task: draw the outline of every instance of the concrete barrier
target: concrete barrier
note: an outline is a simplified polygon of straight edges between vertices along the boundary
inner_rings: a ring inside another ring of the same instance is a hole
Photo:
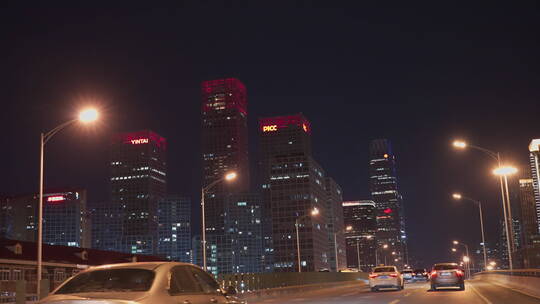
[[[367,288],[367,284],[362,280],[358,280],[356,281],[337,282],[327,283],[309,284],[305,285],[284,287],[264,289],[239,294],[240,298],[247,300],[270,298],[281,296],[289,294],[299,294],[317,290],[320,290],[328,288],[343,287],[349,288],[354,286],[358,286],[358,288]]]
[[[521,292],[534,297],[540,298],[540,269],[519,269],[521,270],[505,271],[491,271],[481,272],[474,275],[474,278],[491,283],[498,284]]]

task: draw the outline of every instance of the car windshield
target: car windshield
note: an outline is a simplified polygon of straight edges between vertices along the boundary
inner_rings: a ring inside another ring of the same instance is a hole
[[[384,272],[395,272],[395,269],[392,267],[382,267],[378,268],[375,268],[374,271],[375,273]]]
[[[112,269],[91,271],[82,273],[76,276],[59,289],[55,294],[67,294],[91,292],[114,292],[145,291],[149,290],[154,279],[155,274],[152,270],[138,269],[127,269]]]
[[[434,270],[449,270],[458,269],[458,266],[453,264],[439,264],[434,266]]]

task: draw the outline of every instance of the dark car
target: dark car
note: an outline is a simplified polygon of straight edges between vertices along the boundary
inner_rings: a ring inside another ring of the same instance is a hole
[[[426,283],[429,279],[428,273],[426,269],[415,269],[413,272],[413,281],[426,281]]]
[[[431,290],[436,291],[440,287],[458,287],[460,291],[465,289],[464,280],[464,273],[462,269],[455,263],[440,263],[434,265],[430,276]]]

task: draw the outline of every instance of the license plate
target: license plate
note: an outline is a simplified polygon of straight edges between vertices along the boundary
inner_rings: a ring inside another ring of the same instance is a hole
[[[443,272],[442,271],[441,276],[450,276],[450,273],[448,272]]]
[[[387,276],[380,276],[379,278],[383,279],[387,279],[389,277]]]

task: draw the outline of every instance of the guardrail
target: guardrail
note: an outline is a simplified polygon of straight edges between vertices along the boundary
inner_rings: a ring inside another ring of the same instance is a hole
[[[220,274],[217,278],[223,288],[234,286],[240,293],[265,289],[317,284],[343,282],[349,281],[364,280],[368,280],[368,274],[361,272],[353,272],[349,273],[341,272],[304,272],[300,273],[294,272],[277,272],[273,273],[259,273],[237,274]]]
[[[473,275],[492,274],[506,275],[513,276],[519,276],[536,277],[540,277],[540,269],[517,269],[513,270],[497,270],[487,271],[476,273]]]
[[[517,290],[528,295],[540,298],[540,269],[515,269],[513,270],[497,270],[480,272],[475,274],[473,278],[499,285]]]

